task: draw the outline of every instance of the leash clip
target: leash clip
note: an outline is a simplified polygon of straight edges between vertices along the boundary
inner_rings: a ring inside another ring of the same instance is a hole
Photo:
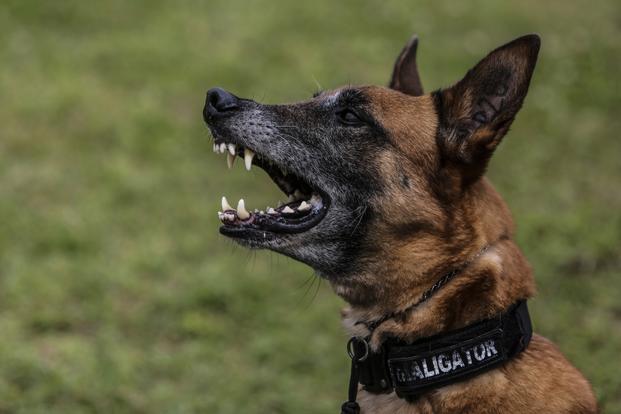
[[[370,352],[370,348],[368,343],[365,339],[357,337],[353,337],[348,340],[347,346],[347,352],[353,363],[365,361],[368,357]],[[364,349],[364,354],[358,358],[356,351],[356,343],[363,345]]]
[[[348,394],[348,400],[341,407],[341,414],[360,414],[360,408],[356,400],[358,389],[360,373],[358,363],[365,361],[369,356],[370,352],[370,348],[366,339],[355,337],[349,339],[347,346],[347,353],[352,360]],[[358,356],[358,351],[362,351],[362,355]]]

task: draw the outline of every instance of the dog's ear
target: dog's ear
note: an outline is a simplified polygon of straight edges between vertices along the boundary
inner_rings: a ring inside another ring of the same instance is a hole
[[[389,85],[390,88],[412,96],[418,96],[423,95],[423,90],[418,71],[416,61],[416,54],[418,43],[418,38],[415,34],[402,50],[397,59],[394,65],[392,76]]]
[[[537,58],[540,45],[540,36],[530,34],[519,38],[494,50],[466,74],[464,78],[451,88],[438,91],[433,94],[438,111],[439,121],[438,142],[445,157],[461,166],[467,179],[474,180],[484,173],[489,158],[507,131],[520,108],[526,95]]]

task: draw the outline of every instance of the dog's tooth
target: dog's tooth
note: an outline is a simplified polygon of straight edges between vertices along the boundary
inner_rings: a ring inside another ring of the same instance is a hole
[[[224,213],[223,215],[225,220],[233,222],[234,220],[235,222],[235,215],[232,213]]]
[[[250,217],[250,213],[245,209],[245,204],[243,199],[240,199],[237,206],[237,215],[240,219],[245,220],[249,218]]]
[[[282,211],[282,213],[289,214],[294,213],[294,209],[293,211],[289,206],[286,206]]]
[[[258,212],[260,213],[259,214],[263,215],[266,213],[262,210]]]
[[[235,161],[236,157],[229,152],[228,154],[227,152],[227,165],[229,169],[231,169]]]
[[[302,203],[298,206],[297,210],[302,211],[306,211],[310,209],[311,207],[311,205],[306,203],[306,201],[302,201]]]
[[[300,190],[298,189],[296,189],[294,193],[295,200],[299,200],[304,198],[304,196]]]
[[[294,195],[295,194],[290,194],[288,197],[288,203],[295,201],[296,201],[296,199]]]
[[[321,204],[321,197],[316,194],[313,194],[310,200],[310,204],[315,206]]]
[[[249,171],[251,170],[252,160],[255,155],[254,152],[247,148],[245,148],[244,152],[244,156],[245,168]]]
[[[221,143],[219,147],[219,152],[223,154],[226,150],[226,145],[225,143]]]
[[[233,210],[233,209],[229,204],[226,198],[226,197],[223,196],[221,202],[222,211],[225,212],[228,210]]]
[[[218,146],[215,142],[213,145],[213,152],[216,153],[218,152]]]
[[[278,212],[274,209],[270,207],[268,207],[267,212],[268,214],[273,215],[278,214]]]
[[[224,215],[225,214],[220,211],[218,211],[218,218],[221,220],[223,220],[224,216]]]
[[[234,144],[228,144],[228,150],[230,154],[230,155],[234,156],[236,155],[236,151],[235,146]]]

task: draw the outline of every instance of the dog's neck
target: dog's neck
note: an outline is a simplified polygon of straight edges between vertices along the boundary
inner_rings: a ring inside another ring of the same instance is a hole
[[[352,336],[371,337],[372,348],[378,348],[386,337],[395,337],[409,341],[458,328],[502,312],[517,300],[527,298],[534,294],[534,283],[530,268],[520,250],[512,239],[513,225],[510,214],[505,204],[486,179],[472,189],[473,195],[465,200],[467,216],[459,218],[450,225],[457,227],[462,238],[438,248],[442,241],[434,240],[432,236],[414,238],[411,242],[381,253],[385,259],[377,263],[377,267],[353,279],[354,285],[334,285],[336,292],[350,302],[351,306],[343,311],[343,323]],[[441,278],[452,270],[458,268],[458,273],[424,302],[412,307]],[[406,310],[397,317],[391,318],[380,324],[371,332],[367,327],[387,315]],[[367,288],[372,292],[370,302],[358,302],[359,294]]]

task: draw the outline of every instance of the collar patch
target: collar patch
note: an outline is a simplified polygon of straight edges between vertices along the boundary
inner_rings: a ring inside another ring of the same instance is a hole
[[[484,337],[429,352],[423,353],[409,357],[389,359],[388,366],[393,385],[400,388],[418,387],[435,383],[448,376],[455,377],[467,374],[504,359],[504,350],[500,343],[502,330],[495,330]]]

